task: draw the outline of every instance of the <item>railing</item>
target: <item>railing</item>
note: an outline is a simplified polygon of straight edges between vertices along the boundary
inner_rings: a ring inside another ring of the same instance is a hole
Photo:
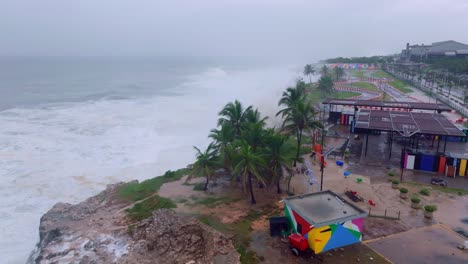
[[[394,214],[390,214],[390,212],[385,209],[383,215],[381,212],[377,213],[372,213],[372,207],[369,207],[368,216],[370,217],[381,218],[395,220],[400,220],[400,216],[401,212],[399,211]]]

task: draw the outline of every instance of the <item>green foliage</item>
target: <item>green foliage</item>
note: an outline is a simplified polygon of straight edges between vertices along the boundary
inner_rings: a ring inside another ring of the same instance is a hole
[[[255,210],[251,210],[245,217],[233,223],[229,224],[224,224],[219,221],[215,216],[209,215],[201,215],[197,216],[198,220],[203,223],[225,234],[233,236],[233,242],[234,246],[239,254],[240,254],[241,262],[242,263],[254,264],[259,263],[259,260],[255,253],[255,252],[248,250],[251,239],[250,237],[252,230],[251,226],[252,222],[259,218],[264,213]]]
[[[353,73],[354,77],[355,75],[356,77],[361,79],[365,77],[364,76],[365,72],[361,70],[354,70]]]
[[[461,195],[459,196],[468,195],[468,190],[464,190],[464,189],[450,187],[444,186],[430,186],[433,190],[437,190],[441,192],[447,193]],[[417,186],[419,187],[424,186],[428,186],[428,185],[415,182],[405,182],[405,184],[413,186]]]
[[[425,211],[429,212],[433,212],[437,211],[437,206],[435,205],[425,205],[424,208]]]
[[[332,93],[334,84],[332,79],[330,76],[324,75],[326,76],[322,76],[319,80],[318,87],[318,89],[322,91],[323,93],[328,94]]]
[[[408,193],[408,189],[403,187],[399,189],[401,193]]]
[[[421,200],[419,200],[421,199],[415,196],[414,195],[411,199],[411,202],[416,204],[420,203]]]
[[[372,75],[372,76],[380,78],[394,79],[394,77],[388,73],[384,71],[380,70],[375,71]]]
[[[430,191],[428,189],[424,188],[425,189],[421,189],[420,192],[421,195],[429,196],[430,195]]]
[[[338,91],[340,92],[336,92],[335,97],[335,98],[340,99],[346,99],[354,97],[359,95],[362,94],[358,92],[346,91]]]
[[[396,175],[397,174],[393,171],[389,171],[388,174],[388,176],[392,177]]]
[[[331,58],[326,60],[327,63],[361,63],[372,64],[381,63],[385,62],[386,58],[390,56],[372,56],[370,57],[350,57],[352,58],[343,57]]]
[[[399,180],[394,179],[393,181],[392,179],[392,184],[399,184],[400,183]]]
[[[200,198],[194,199],[194,204],[198,205],[202,205],[206,206],[210,208],[213,208],[221,204],[229,204],[233,202],[239,201],[239,198],[230,196],[225,196],[221,197],[210,197]]]
[[[205,183],[201,182],[199,183],[198,183],[193,186],[193,190],[196,191],[205,191],[205,188],[204,190]]]
[[[180,169],[176,171],[168,171],[162,176],[161,176],[146,180],[140,183],[129,183],[122,186],[118,191],[118,196],[123,199],[130,201],[136,201],[141,200],[156,193],[164,183],[175,181],[179,180],[182,176],[187,175],[191,171],[188,169]]]
[[[151,216],[153,211],[157,209],[166,208],[176,208],[176,204],[172,201],[170,199],[154,195],[142,201],[137,203],[131,208],[127,210],[127,214],[130,219],[138,221],[147,218]]]
[[[468,60],[463,58],[435,58],[427,61],[427,63],[431,64],[431,68],[436,69],[445,69],[449,71],[450,73],[461,74],[468,74]]]
[[[397,79],[392,81],[389,84],[395,88],[396,89],[404,93],[409,93],[413,91],[413,90],[410,89],[406,83],[400,80]]]
[[[339,67],[335,67],[333,70],[333,75],[334,73],[335,80],[338,80],[342,79],[342,78],[345,74],[345,72],[343,68]]]
[[[196,150],[196,160],[193,165],[192,172],[187,179],[188,182],[192,177],[206,177],[206,181],[203,190],[206,190],[209,181],[213,176],[215,169],[221,167],[220,160],[218,155],[218,151],[214,144],[215,143],[210,143],[205,151],[202,151],[196,147],[193,148]]]
[[[354,87],[365,89],[370,91],[379,92],[381,91],[374,85],[370,83],[364,82],[357,82],[350,84]]]
[[[309,76],[309,80],[310,82],[308,83],[312,83],[311,76],[315,73],[315,69],[314,68],[311,64],[307,64],[306,66],[305,64],[304,70],[303,72],[305,76]]]

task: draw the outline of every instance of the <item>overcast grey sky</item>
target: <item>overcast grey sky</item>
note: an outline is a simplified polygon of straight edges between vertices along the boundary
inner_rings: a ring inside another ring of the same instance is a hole
[[[317,59],[340,56],[358,56],[399,52],[407,42],[416,43],[428,43],[450,39],[468,43],[468,0],[341,0],[314,1],[310,0],[237,0],[233,1],[213,0],[61,0],[0,0],[0,55],[187,55],[200,56],[213,55],[247,56],[256,55]]]

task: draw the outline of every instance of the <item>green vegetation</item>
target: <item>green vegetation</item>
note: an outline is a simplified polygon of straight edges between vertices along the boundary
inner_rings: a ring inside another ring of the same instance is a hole
[[[401,193],[408,193],[408,189],[403,187],[399,189]]]
[[[214,143],[210,143],[205,151],[202,151],[196,147],[193,148],[196,150],[196,161],[193,166],[192,172],[187,179],[188,182],[193,176],[200,177],[205,177],[206,179],[205,183],[202,188],[202,190],[206,191],[208,187],[209,182],[214,172],[217,168],[221,167],[220,160],[218,153],[218,149],[216,148]]]
[[[313,66],[309,64],[305,65],[303,73],[305,76],[309,76],[309,83],[312,83],[312,81],[311,77],[314,73],[315,75],[315,70]]]
[[[361,70],[353,70],[353,75],[361,79],[365,77],[364,74],[365,72]]]
[[[389,83],[392,86],[396,89],[404,93],[409,93],[414,91],[407,87],[408,85],[404,82],[398,79],[395,79]]]
[[[392,179],[392,184],[399,184],[400,183],[399,180],[394,179],[393,181]]]
[[[421,189],[420,192],[421,195],[428,196],[430,195],[430,191],[427,189]]]
[[[247,215],[233,223],[227,224],[221,223],[217,217],[213,215],[200,215],[196,216],[199,221],[219,231],[224,234],[233,236],[233,244],[240,256],[241,263],[246,264],[256,264],[261,262],[254,252],[248,249],[251,240],[252,222],[256,220],[263,215],[271,216],[279,212],[272,208],[267,208],[261,211],[253,210],[249,211]]]
[[[229,204],[240,200],[240,198],[229,196],[224,196],[222,197],[211,197],[199,198],[193,197],[194,202],[193,204],[199,205],[203,205],[207,207],[212,208],[216,207],[217,205],[224,204]]]
[[[428,186],[428,185],[415,182],[405,182],[405,184],[407,184],[411,186],[424,187],[426,186],[432,188],[433,190],[437,190],[441,192],[447,193],[461,195],[459,196],[468,195],[468,190],[464,190],[464,189],[450,187],[444,186]],[[425,188],[424,188],[420,190],[420,194],[428,196],[430,195],[430,193],[429,189]],[[427,195],[422,193],[427,193]]]
[[[140,183],[129,183],[124,185],[119,189],[118,193],[119,197],[125,200],[130,201],[138,201],[148,197],[152,195],[157,192],[164,183],[180,180],[179,179],[183,176],[189,173],[191,171],[188,169],[180,169],[176,171],[168,171],[162,176],[161,176],[146,180]]]
[[[389,56],[372,56],[370,57],[350,57],[352,58],[343,57],[331,58],[326,60],[327,63],[364,63],[371,64],[382,63],[389,59],[391,57]]]
[[[459,74],[468,74],[468,60],[461,58],[434,58],[427,61],[431,66],[432,69],[445,69],[449,71],[450,73]]]
[[[205,191],[205,183],[198,183],[193,185],[193,190],[198,191]]]
[[[394,79],[394,77],[388,73],[384,71],[380,70],[375,71],[372,75],[372,76],[379,78],[383,78]]]
[[[176,208],[176,204],[168,198],[161,197],[156,195],[154,195],[142,201],[137,203],[131,208],[126,211],[131,220],[141,220],[150,217],[153,211],[157,209],[166,208]]]
[[[392,177],[396,175],[397,174],[393,171],[389,171],[388,174],[388,176]]]
[[[419,204],[421,200],[419,200],[421,199],[415,196],[414,195],[411,199],[411,202],[417,204]]]
[[[341,99],[345,99],[360,95],[362,93],[357,92],[345,91],[338,91],[340,92],[336,92],[335,97],[336,98]]]
[[[435,205],[425,205],[424,208],[425,211],[429,212],[433,212],[437,211],[437,206]]]
[[[357,82],[350,84],[354,87],[365,89],[370,91],[379,92],[380,92],[379,88],[374,85],[370,83],[364,82]]]

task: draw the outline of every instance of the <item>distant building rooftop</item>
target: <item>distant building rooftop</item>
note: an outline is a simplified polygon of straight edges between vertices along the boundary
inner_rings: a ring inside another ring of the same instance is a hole
[[[358,218],[367,216],[366,212],[358,207],[348,202],[330,190],[326,191],[295,196],[289,197],[283,199],[284,203],[308,222],[308,223],[317,227],[344,222]]]

